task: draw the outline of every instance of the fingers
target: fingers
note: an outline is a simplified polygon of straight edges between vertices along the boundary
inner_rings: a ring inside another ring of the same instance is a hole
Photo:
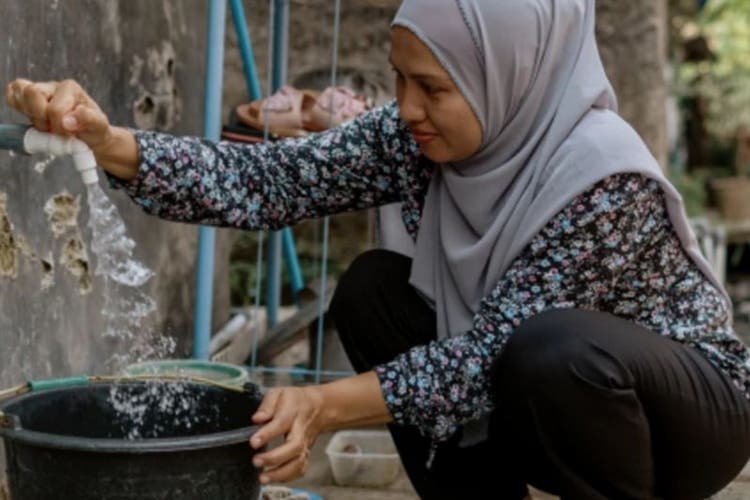
[[[280,407],[272,417],[272,420],[260,429],[251,439],[251,444],[256,450],[269,442],[279,437],[286,435],[290,430],[295,418],[296,412],[293,408],[287,407],[285,408],[279,404]]]
[[[49,131],[49,122],[47,116],[47,109],[49,101],[54,93],[57,85],[55,82],[39,82],[35,83],[24,79],[17,79],[6,87],[6,100],[11,107],[24,114],[28,117],[35,127],[44,131]]]
[[[76,119],[71,115],[77,106],[82,103],[83,99],[82,91],[79,85],[71,81],[67,80],[60,83],[55,90],[49,100],[46,111],[47,120],[49,120],[51,131],[58,134],[67,134],[77,131],[78,127]]]
[[[17,98],[13,84],[14,83],[8,83],[5,88],[5,99],[8,106],[14,109],[18,110],[17,106],[19,101]]]
[[[260,483],[267,484],[271,482],[286,482],[303,476],[307,473],[308,459],[308,455],[300,455],[295,459],[281,466],[271,470],[264,471],[260,477]]]
[[[305,474],[311,447],[319,431],[315,418],[317,414],[316,403],[304,389],[296,388],[283,388],[273,390],[267,394],[253,418],[254,421],[263,421],[268,422],[251,438],[251,445],[257,449],[279,437],[285,436],[285,442],[274,449],[254,456],[253,463],[257,468],[265,468],[260,480],[265,483],[276,481],[288,481]]]
[[[93,99],[92,100],[75,80],[66,80],[59,82],[34,82],[24,79],[17,79],[5,87],[5,99],[11,107],[26,115],[36,128],[43,131],[61,135],[74,135],[93,149],[106,142],[111,136],[111,128],[107,117]]]
[[[23,112],[22,106],[23,104],[23,88],[33,82],[23,79],[16,79],[6,86],[6,90],[5,94],[8,105],[19,112]]]
[[[253,464],[257,467],[269,467],[274,468],[293,460],[302,455],[309,456],[309,447],[305,439],[304,429],[299,425],[295,424],[292,430],[283,444],[265,453],[256,455],[253,460]]]
[[[282,392],[280,389],[271,389],[265,396],[252,418],[253,423],[258,424],[262,424],[268,422],[274,415],[277,402]]]
[[[28,116],[36,128],[43,131],[50,131],[50,127],[47,112],[48,104],[55,90],[55,84],[49,82],[45,83],[31,83],[23,85],[20,92],[22,96],[21,103],[22,112]]]

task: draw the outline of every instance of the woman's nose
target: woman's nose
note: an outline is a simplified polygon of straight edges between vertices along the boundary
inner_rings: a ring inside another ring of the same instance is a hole
[[[420,123],[424,121],[426,117],[426,111],[424,107],[423,100],[416,85],[404,83],[399,93],[398,98],[400,113],[402,120],[411,125]]]

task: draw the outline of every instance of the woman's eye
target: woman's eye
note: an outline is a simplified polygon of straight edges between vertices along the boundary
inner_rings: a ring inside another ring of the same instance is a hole
[[[420,84],[423,90],[428,94],[434,94],[438,92],[439,90],[438,88],[424,82],[421,82]]]

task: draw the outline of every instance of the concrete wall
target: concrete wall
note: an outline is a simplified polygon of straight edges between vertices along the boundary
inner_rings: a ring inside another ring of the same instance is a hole
[[[19,76],[37,80],[77,78],[117,124],[157,128],[181,134],[201,134],[204,54],[207,6],[205,0],[0,0],[0,84]],[[93,278],[86,203],[79,178],[65,158],[35,170],[39,158],[20,158],[0,151],[0,389],[30,378],[101,372],[114,349],[128,348],[102,339],[102,293],[100,280]],[[193,275],[197,229],[193,226],[163,222],[147,216],[120,193],[111,193],[138,245],[136,255],[158,273],[149,286],[158,303],[161,319],[158,329],[179,338],[178,354],[189,352],[193,304]],[[215,324],[226,320],[228,305],[228,236],[222,231],[217,259],[217,292]],[[51,200],[63,222],[60,237],[54,235],[45,208]],[[18,122],[23,118],[1,105],[0,122]]]

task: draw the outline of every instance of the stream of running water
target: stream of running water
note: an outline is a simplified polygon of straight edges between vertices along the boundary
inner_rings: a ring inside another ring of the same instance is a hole
[[[95,275],[101,279],[104,299],[103,314],[106,320],[104,337],[113,341],[115,353],[108,363],[110,370],[117,374],[130,364],[147,360],[168,358],[173,354],[176,346],[174,338],[163,335],[155,329],[156,302],[145,289],[154,272],[133,257],[135,243],[127,234],[126,227],[116,207],[98,184],[88,185],[88,198],[90,217],[89,226],[92,236],[91,249],[96,258]],[[160,430],[144,427],[147,417],[156,408],[161,412],[174,416],[175,422],[189,428],[191,423],[202,418],[194,412],[190,394],[182,383],[155,384],[146,391],[138,391],[114,385],[110,393],[110,402],[126,423],[123,429],[127,439],[158,437]]]

